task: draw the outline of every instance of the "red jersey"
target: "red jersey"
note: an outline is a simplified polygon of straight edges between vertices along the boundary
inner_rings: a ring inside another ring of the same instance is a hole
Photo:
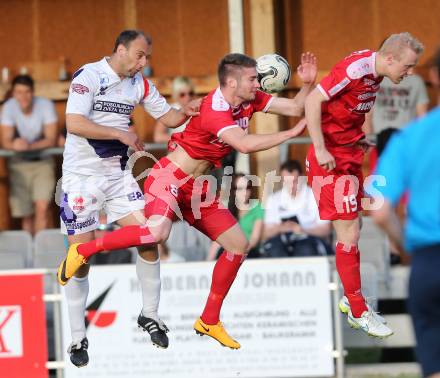
[[[240,127],[247,132],[249,121],[254,113],[260,111],[267,112],[273,97],[261,91],[257,91],[255,99],[250,102],[246,102],[234,108],[228,104],[223,95],[219,87],[209,93],[202,101],[199,115],[192,118],[183,132],[172,134],[168,147],[170,151],[174,150],[178,144],[193,158],[199,160],[204,160],[210,162],[216,167],[220,167],[222,159],[231,152],[232,148],[220,139],[222,132],[231,128]]]
[[[365,136],[361,128],[364,122],[366,113],[370,111],[373,106],[379,86],[383,78],[378,76],[375,70],[376,53],[369,50],[364,50],[353,53],[335,65],[328,76],[324,77],[317,86],[321,93],[325,96],[328,101],[323,103],[322,108],[322,128],[326,145],[330,147],[351,144],[361,139]]]

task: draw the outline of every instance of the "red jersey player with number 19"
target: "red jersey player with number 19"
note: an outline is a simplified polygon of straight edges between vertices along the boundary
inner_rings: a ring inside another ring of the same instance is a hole
[[[310,52],[302,55],[298,73],[304,85],[294,99],[274,97],[259,91],[255,60],[243,54],[229,54],[222,59],[218,67],[219,87],[208,94],[202,101],[199,116],[193,117],[183,132],[173,135],[169,145],[170,153],[155,164],[145,183],[145,215],[148,220],[145,226],[128,226],[107,234],[101,239],[71,247],[66,258],[60,266],[58,274],[59,283],[65,284],[78,268],[85,263],[90,256],[103,250],[119,249],[140,244],[154,246],[167,240],[174,219],[179,216],[220,244],[225,250],[216,263],[212,275],[212,284],[205,308],[200,318],[195,321],[194,328],[198,334],[211,336],[225,346],[235,349],[240,348],[240,344],[228,335],[219,319],[222,304],[248,251],[248,242],[236,219],[220,202],[218,196],[207,200],[210,195],[202,176],[211,168],[220,166],[220,160],[234,148],[244,154],[269,149],[301,134],[305,127],[305,122],[301,122],[292,129],[271,134],[261,135],[248,135],[248,123],[253,113],[260,111],[289,116],[302,116],[304,109],[304,101],[314,84],[317,70],[315,57]]]
[[[389,337],[393,332],[385,323],[385,319],[377,314],[366,302],[361,292],[360,263],[358,244],[361,220],[360,216],[363,179],[361,170],[364,153],[370,144],[361,129],[367,112],[371,110],[381,81],[385,75],[397,84],[407,75],[416,64],[423,47],[410,33],[393,34],[385,41],[378,52],[366,50],[356,52],[345,58],[334,66],[329,75],[324,78],[310,94],[305,102],[307,125],[313,143],[308,154],[306,164],[309,183],[312,187],[319,209],[321,219],[332,220],[337,236],[336,253],[336,266],[344,288],[344,295],[339,304],[340,311],[348,314],[348,321],[352,327],[363,330],[373,337]]]

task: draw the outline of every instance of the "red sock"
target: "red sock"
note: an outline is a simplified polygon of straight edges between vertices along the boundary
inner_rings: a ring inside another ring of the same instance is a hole
[[[368,310],[361,292],[360,264],[359,251],[356,245],[345,245],[341,242],[337,242],[336,247],[336,267],[344,288],[344,292],[349,301],[352,313],[354,317],[360,317],[364,311]]]
[[[212,282],[210,292],[203,312],[201,316],[202,321],[208,324],[217,324],[219,321],[220,312],[223,301],[234,281],[238,271],[244,259],[244,255],[234,254],[231,252],[224,251],[217,261],[214,268],[212,276]]]
[[[133,246],[137,246],[147,244],[155,244],[155,239],[146,226],[130,225],[108,233],[103,236],[102,238],[96,239],[86,243],[80,244],[78,248],[78,253],[88,259],[91,256],[104,250],[125,249]]]

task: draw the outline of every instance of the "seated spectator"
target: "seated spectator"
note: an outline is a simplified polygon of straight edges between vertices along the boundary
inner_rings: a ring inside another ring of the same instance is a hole
[[[56,146],[57,136],[57,116],[54,105],[50,100],[34,96],[34,81],[29,75],[19,75],[12,81],[12,97],[4,103],[1,119],[2,140],[3,148],[17,152],[15,156],[8,161],[10,185],[10,204],[12,216],[21,219],[22,229],[34,234],[47,227],[49,204],[52,200],[55,183],[54,163],[51,157],[40,157],[40,150]]]
[[[263,222],[264,216],[264,211],[261,206],[259,201],[254,199],[252,203],[250,202],[252,195],[252,182],[243,174],[238,173],[232,177],[231,190],[229,198],[228,208],[237,219],[249,243],[248,257],[259,257],[259,244],[263,235],[264,226]],[[206,260],[214,260],[220,255],[223,250],[218,243],[214,241],[211,246]]]
[[[176,109],[180,109],[188,103],[194,98],[194,87],[190,79],[184,76],[178,76],[173,80],[172,85],[172,93],[171,95],[173,103],[170,105]],[[185,123],[180,126],[176,128],[167,128],[159,119],[155,125],[153,139],[155,143],[167,143],[169,140],[172,133],[184,131],[187,123]]]
[[[282,164],[280,171],[283,183],[283,188],[268,197],[265,208],[264,229],[265,242],[263,246],[263,254],[268,257],[311,256],[332,254],[332,249],[328,243],[331,235],[331,222],[320,219],[318,208],[311,189],[307,184],[306,177],[301,177],[302,171],[301,164],[295,160],[291,160]]]

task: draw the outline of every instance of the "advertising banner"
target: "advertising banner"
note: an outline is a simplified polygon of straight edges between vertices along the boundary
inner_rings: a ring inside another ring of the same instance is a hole
[[[132,378],[157,377],[184,378],[231,377],[301,377],[334,376],[334,367],[332,355],[333,345],[331,307],[329,285],[329,264],[326,258],[299,258],[293,259],[249,260],[244,263],[223,305],[221,319],[229,333],[242,344],[240,350],[229,350],[207,336],[197,336],[192,328],[194,321],[201,315],[209,290],[214,263],[201,262],[197,263],[163,264],[161,268],[162,289],[159,313],[169,328],[170,347],[165,350],[152,347],[148,334],[138,329],[136,321],[141,308],[141,293],[134,266],[106,266],[92,267],[90,274],[90,289],[86,317],[90,362],[87,367],[80,369],[73,366],[66,355],[66,377],[128,377]],[[63,322],[65,350],[71,342],[65,303],[63,309]]]
[[[48,378],[48,372],[45,365],[48,358],[45,309],[43,298],[43,274],[32,274],[12,275],[0,275],[0,377],[15,378]]]

